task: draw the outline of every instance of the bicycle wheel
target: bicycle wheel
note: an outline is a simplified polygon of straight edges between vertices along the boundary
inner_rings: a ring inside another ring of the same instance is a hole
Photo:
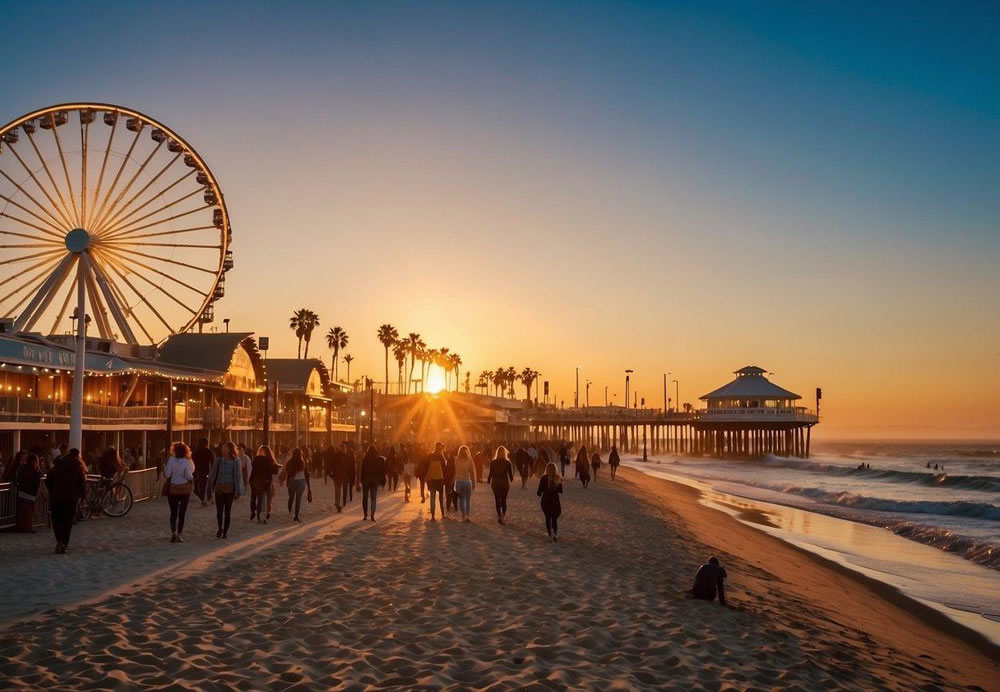
[[[122,483],[116,483],[105,493],[102,510],[105,515],[109,517],[121,517],[129,512],[133,504],[133,497],[131,489],[126,485]]]

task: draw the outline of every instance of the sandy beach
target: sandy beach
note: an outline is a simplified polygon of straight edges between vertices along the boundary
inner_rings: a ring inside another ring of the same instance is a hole
[[[319,485],[302,525],[291,525],[279,502],[271,525],[250,524],[245,500],[234,509],[234,527],[226,544],[214,538],[214,510],[192,506],[185,545],[168,545],[165,502],[144,503],[125,519],[92,521],[76,527],[69,556],[51,556],[50,535],[3,536],[7,577],[0,603],[0,685],[4,688],[60,688],[157,689],[174,684],[221,689],[429,688],[650,689],[992,689],[1000,677],[996,648],[880,585],[860,579],[698,503],[694,490],[627,470],[614,485],[606,478],[586,491],[568,481],[558,545],[548,541],[533,489],[512,488],[508,526],[496,524],[491,494],[481,485],[473,495],[473,524],[426,521],[427,506],[383,492],[378,524],[362,523],[357,499],[343,515],[332,513],[332,487]],[[729,571],[729,608],[683,598],[695,569],[710,553],[719,556]]]

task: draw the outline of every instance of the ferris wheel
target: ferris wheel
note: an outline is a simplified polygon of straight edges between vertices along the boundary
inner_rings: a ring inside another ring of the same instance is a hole
[[[158,344],[168,336],[213,321],[213,303],[224,295],[225,273],[233,267],[229,217],[221,189],[200,155],[176,133],[142,113],[115,105],[74,102],[31,112],[0,128],[0,317],[14,318],[14,331],[59,334],[73,329],[74,310],[85,297],[86,311],[101,337],[136,344]]]

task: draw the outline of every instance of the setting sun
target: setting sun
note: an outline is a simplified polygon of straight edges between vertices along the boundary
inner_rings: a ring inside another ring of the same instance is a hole
[[[428,372],[427,382],[425,387],[425,391],[432,394],[436,394],[445,389],[445,381],[442,373],[439,369]]]

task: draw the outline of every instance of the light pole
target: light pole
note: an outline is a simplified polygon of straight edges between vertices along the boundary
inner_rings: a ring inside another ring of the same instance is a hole
[[[586,383],[586,399],[585,397],[586,407],[590,408],[589,407],[589,389],[592,382],[591,380],[587,380]]]
[[[574,408],[579,408],[579,376],[580,366],[578,365],[575,370],[576,384],[575,391],[574,404]]]
[[[82,431],[84,379],[85,373],[86,333],[89,317],[85,313],[85,301],[86,295],[84,266],[82,259],[78,265],[77,277],[78,303],[76,312],[77,326],[77,346],[75,355],[69,438],[69,447],[79,449],[83,459]]]
[[[630,375],[635,371],[632,369],[625,369],[626,376],[625,381],[625,408],[628,408],[629,393],[630,379]]]
[[[675,384],[675,399],[678,403],[678,410],[680,410],[679,386],[679,383],[677,379],[673,379],[673,383]]]
[[[664,407],[663,411],[665,415],[668,410],[668,391],[667,374],[664,374],[663,379],[663,385]]]
[[[608,405],[608,386],[604,386],[604,400],[605,404],[604,404],[607,409]]]

